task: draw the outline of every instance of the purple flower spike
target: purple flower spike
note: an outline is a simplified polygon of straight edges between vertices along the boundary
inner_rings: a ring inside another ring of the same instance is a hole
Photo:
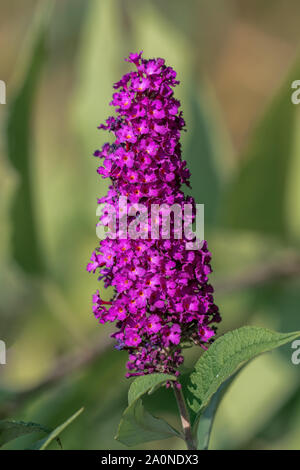
[[[160,217],[165,209],[157,216],[161,237],[153,237],[151,229],[154,220],[149,215],[154,205],[175,204],[181,208],[188,203],[195,209],[195,199],[184,195],[180,187],[184,184],[189,185],[189,171],[181,157],[180,133],[185,125],[179,102],[173,95],[173,87],[179,83],[176,79],[176,72],[161,59],[143,60],[141,52],[132,54],[126,60],[135,66],[135,71],[128,73],[113,86],[115,90],[111,104],[116,107],[117,118],[111,117],[98,128],[111,132],[115,137],[113,144],[106,144],[93,155],[103,161],[98,171],[102,178],[110,178],[112,182],[106,195],[97,202],[114,208],[118,218],[115,237],[106,236],[93,253],[86,270],[98,273],[99,279],[104,281],[104,287],[114,287],[114,293],[110,302],[103,302],[98,291],[93,297],[93,312],[99,323],[116,322],[117,331],[112,335],[117,342],[116,349],[126,349],[129,354],[126,377],[143,375],[156,372],[179,375],[178,367],[183,363],[182,347],[194,344],[206,349],[213,340],[216,332],[216,325],[221,319],[218,308],[214,303],[212,286],[208,282],[208,275],[212,272],[210,264],[211,256],[205,240],[199,249],[192,251],[187,249],[185,236],[177,237],[178,228],[174,220],[170,222],[171,232],[168,238]],[[121,222],[125,216],[131,223],[134,219],[132,211],[139,211],[142,204],[147,210],[146,223],[134,232],[134,237],[124,233]],[[103,209],[99,224],[110,227],[113,219],[111,211]],[[120,198],[127,200],[127,204],[120,204]]]

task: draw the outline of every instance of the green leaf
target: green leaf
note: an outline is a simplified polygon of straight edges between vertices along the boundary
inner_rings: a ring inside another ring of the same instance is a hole
[[[297,231],[298,238],[300,234],[299,202],[299,139],[300,107],[291,102],[292,89],[291,84],[300,74],[300,64],[299,59],[256,128],[244,155],[240,157],[241,165],[229,188],[224,200],[225,204],[222,211],[224,225],[236,229],[255,230],[263,234],[276,235],[284,239],[289,238]]]
[[[151,441],[170,438],[176,436],[181,437],[179,433],[165,421],[162,419],[157,418],[151,415],[144,407],[141,400],[139,400],[132,406],[127,408],[124,413],[117,434],[116,439],[127,446],[132,446]]]
[[[27,423],[22,421],[6,420],[0,420],[0,447],[9,442],[24,435],[29,434],[36,432],[42,432],[47,433],[52,432],[46,428],[39,424],[29,422]]]
[[[100,148],[108,140],[106,133],[97,129],[100,123],[104,123],[107,118],[113,113],[112,109],[109,105],[114,90],[113,85],[129,68],[129,64],[124,61],[130,50],[135,50],[135,46],[131,45],[131,36],[129,30],[126,26],[127,21],[124,17],[126,6],[122,0],[114,0],[106,1],[90,0],[87,4],[87,9],[81,32],[76,69],[76,84],[72,101],[72,107],[71,118],[73,127],[81,147],[81,154],[87,157],[82,159],[82,165],[86,168],[87,182],[86,201],[93,201],[107,191],[108,184],[106,180],[97,178],[92,169],[96,162],[91,156],[96,149]],[[94,209],[90,213],[89,218],[94,215]],[[83,213],[87,213],[86,208]]]
[[[231,154],[229,140],[221,121],[218,117],[219,114],[216,102],[213,100],[209,85],[207,81],[203,80],[200,88],[192,83],[189,95],[189,99],[191,110],[191,116],[187,142],[186,141],[184,154],[191,172],[191,179],[192,195],[198,203],[203,203],[205,206],[205,222],[208,226],[213,225],[216,221],[221,198],[225,181],[231,169]],[[190,193],[190,188],[185,192]]]
[[[9,420],[4,420],[0,421],[0,447],[15,439],[23,436],[29,434],[36,432],[42,432],[48,434],[45,438],[38,441],[30,448],[33,450],[42,450],[46,449],[53,440],[56,440],[61,447],[59,436],[64,429],[68,426],[83,412],[84,408],[82,408],[69,418],[69,419],[52,431],[49,429],[41,425],[36,423],[19,421]]]
[[[128,68],[123,59],[128,53],[128,47],[130,43],[129,31],[124,26],[124,7],[119,0],[112,0],[108,2],[100,2],[96,0],[90,0],[82,31],[78,61],[77,82],[73,103],[73,110],[72,114],[75,130],[90,154],[106,140],[105,134],[97,130],[97,126],[111,115],[112,111],[109,105],[113,91],[113,85]]]
[[[50,444],[52,442],[56,439],[61,448],[62,447],[60,441],[59,436],[76,418],[83,412],[84,408],[81,408],[67,420],[62,424],[52,431],[47,437],[43,439],[38,441],[33,447],[30,448],[33,450],[45,450]]]
[[[239,372],[239,370],[235,375],[226,380],[212,397],[208,405],[204,410],[202,414],[199,414],[194,425],[194,433],[196,437],[197,449],[200,450],[206,450],[208,449],[210,437],[213,425],[217,410],[224,395]]]
[[[128,399],[129,405],[123,414],[117,433],[116,439],[126,445],[131,446],[154,440],[159,440],[169,438],[174,436],[181,437],[180,433],[163,420],[152,416],[144,407],[141,399],[144,394],[151,393],[158,387],[167,381],[177,381],[175,376],[164,374],[151,374],[137,378],[131,385],[128,394]]]
[[[193,421],[206,408],[214,394],[216,393],[221,385],[247,362],[263,352],[269,351],[294,340],[296,338],[300,336],[300,332],[286,333],[279,333],[263,328],[249,326],[234,330],[227,333],[215,341],[201,357],[196,364],[195,368],[190,377],[187,384],[188,393],[186,398],[190,409]]]
[[[18,84],[14,95],[8,102],[8,112],[6,136],[8,158],[18,174],[18,184],[11,209],[12,213],[12,249],[14,258],[26,272],[37,274],[43,271],[40,243],[33,200],[32,165],[32,120],[34,108],[35,95],[37,90],[42,68],[46,55],[46,40],[52,2],[43,2],[42,8],[38,12],[30,29],[30,37],[26,43],[21,55],[18,70]]]
[[[158,374],[150,374],[143,376],[139,377],[133,381],[129,389],[128,396],[128,401],[130,406],[135,400],[137,400],[147,393],[151,394],[156,387],[160,386],[168,381],[175,381],[176,377],[172,375],[165,374],[161,374],[157,373]]]

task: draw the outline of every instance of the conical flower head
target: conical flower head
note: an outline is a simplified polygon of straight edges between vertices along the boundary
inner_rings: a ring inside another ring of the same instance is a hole
[[[211,255],[205,241],[196,243],[197,250],[190,247],[189,241],[193,235],[191,225],[195,218],[195,200],[185,195],[181,188],[183,184],[189,186],[189,171],[181,157],[180,133],[185,125],[180,108],[180,102],[174,97],[173,88],[179,83],[176,79],[176,72],[160,58],[147,60],[140,54],[131,54],[127,60],[135,66],[135,70],[125,75],[114,85],[115,91],[111,105],[116,107],[117,116],[108,118],[105,124],[98,127],[112,133],[115,141],[106,144],[93,155],[104,160],[97,172],[104,178],[111,178],[108,194],[97,202],[103,207],[99,225],[110,227],[110,232],[100,242],[87,267],[88,271],[99,272],[99,279],[104,281],[104,287],[114,286],[114,294],[110,302],[104,302],[98,291],[93,298],[93,311],[100,323],[116,322],[117,330],[112,336],[117,340],[117,349],[125,349],[129,351],[128,376],[158,372],[179,374],[178,368],[183,361],[182,345],[196,344],[206,348],[213,339],[216,329],[213,325],[221,320],[218,309],[214,303],[212,286],[208,282]]]

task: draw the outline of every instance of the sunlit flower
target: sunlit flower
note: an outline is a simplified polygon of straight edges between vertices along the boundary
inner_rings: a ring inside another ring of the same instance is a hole
[[[158,372],[179,374],[178,369],[183,361],[182,344],[195,344],[206,348],[213,339],[220,316],[213,298],[213,288],[208,282],[208,276],[211,272],[210,260],[211,256],[205,241],[198,251],[187,251],[186,240],[174,238],[175,228],[173,224],[170,239],[140,237],[140,239],[105,238],[92,255],[87,271],[97,272],[105,287],[113,286],[114,293],[110,303],[104,302],[97,291],[93,298],[93,313],[100,323],[116,322],[117,330],[112,336],[117,342],[116,349],[125,349],[129,351],[128,376]],[[105,197],[99,199],[99,204],[108,204],[118,209],[120,195],[128,198],[128,211],[140,202],[149,209],[154,204],[179,204],[180,208],[187,202],[195,206],[193,198],[186,196],[180,187],[184,184],[189,185],[189,171],[181,157],[180,133],[185,125],[180,109],[180,103],[173,95],[173,87],[179,83],[176,79],[176,72],[161,59],[144,60],[141,53],[130,54],[127,61],[135,65],[136,70],[125,75],[114,86],[115,91],[111,104],[116,107],[117,117],[111,117],[98,128],[110,131],[115,137],[113,144],[106,144],[93,155],[103,160],[98,172],[102,178],[110,178],[112,182]],[[104,212],[100,219],[101,224],[108,225],[112,217]]]

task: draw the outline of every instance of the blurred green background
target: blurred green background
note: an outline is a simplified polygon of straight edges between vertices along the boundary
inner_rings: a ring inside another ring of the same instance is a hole
[[[85,266],[96,243],[96,199],[105,193],[107,187],[96,174],[97,163],[89,156],[108,138],[96,128],[111,112],[108,105],[112,94],[112,85],[129,67],[123,59],[132,51],[144,50],[144,57],[162,57],[177,70],[181,83],[176,94],[181,100],[188,131],[183,136],[183,154],[192,172],[192,193],[198,203],[205,203],[205,222],[206,238],[213,256],[215,295],[223,317],[219,333],[245,325],[264,326],[284,332],[299,330],[300,275],[300,107],[291,103],[291,82],[300,78],[299,33],[300,3],[296,0],[251,0],[186,0],[66,0],[52,4],[43,0],[11,0],[0,5],[0,79],[7,83],[7,105],[0,105],[0,338],[7,343],[7,365],[0,367],[0,418],[15,418],[55,427],[84,405],[86,411],[61,435],[64,449],[126,449],[113,439],[122,412],[126,405],[129,381],[124,378],[126,355],[113,349],[109,339],[111,329],[98,326],[91,312],[91,295],[98,287],[97,278],[86,273]],[[244,369],[227,394],[218,412],[211,447],[217,449],[300,449],[300,366],[292,365],[290,345],[274,353],[261,356]],[[176,405],[170,391],[160,390],[146,402],[152,410],[177,425]],[[139,446],[144,449],[182,449],[185,445],[176,438]],[[27,437],[15,441],[5,448],[25,448],[35,438]],[[187,355],[186,364],[191,366],[201,352],[192,348]]]

